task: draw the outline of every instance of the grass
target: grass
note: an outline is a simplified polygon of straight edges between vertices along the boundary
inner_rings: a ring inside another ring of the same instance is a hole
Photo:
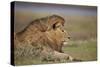
[[[88,61],[97,60],[97,44],[96,40],[92,41],[90,40],[88,41],[81,41],[69,42],[71,43],[67,46],[63,47],[64,52],[69,54],[74,57],[78,59],[80,59],[84,61]],[[80,44],[80,42],[81,42],[81,43]]]

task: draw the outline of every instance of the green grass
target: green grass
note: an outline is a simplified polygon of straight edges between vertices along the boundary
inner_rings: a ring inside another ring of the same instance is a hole
[[[63,47],[64,52],[69,54],[74,57],[78,59],[80,59],[84,61],[97,60],[97,44],[96,40],[92,41],[81,41],[81,44],[80,41],[70,42],[71,43],[67,46]]]

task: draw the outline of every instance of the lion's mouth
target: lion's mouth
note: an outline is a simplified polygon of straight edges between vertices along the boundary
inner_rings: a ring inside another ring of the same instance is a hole
[[[67,45],[69,43],[67,41],[63,41],[63,45]]]
[[[67,45],[69,41],[70,40],[66,38],[62,41],[63,45]]]

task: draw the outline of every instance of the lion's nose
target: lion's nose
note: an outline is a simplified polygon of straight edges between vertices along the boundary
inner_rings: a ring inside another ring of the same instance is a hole
[[[67,38],[70,39],[70,37]]]

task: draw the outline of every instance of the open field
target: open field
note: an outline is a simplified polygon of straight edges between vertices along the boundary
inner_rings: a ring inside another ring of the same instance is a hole
[[[64,47],[63,46],[63,50],[66,52],[64,53],[67,53],[74,57],[78,59],[80,59],[84,61],[93,61],[97,60],[97,47],[96,43],[97,45],[96,40],[92,40],[88,41],[74,41],[76,42],[73,41],[69,43],[70,44]]]

